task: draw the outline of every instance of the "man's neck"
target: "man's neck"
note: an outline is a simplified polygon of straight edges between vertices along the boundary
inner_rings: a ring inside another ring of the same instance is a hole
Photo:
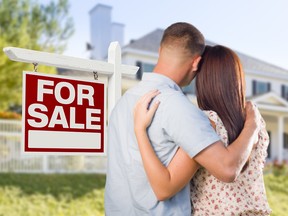
[[[186,72],[182,72],[180,67],[178,67],[172,64],[162,64],[158,62],[153,71],[155,73],[160,74],[169,78],[174,81],[177,85],[181,87],[181,85],[183,77],[183,73],[185,73]],[[166,66],[169,65],[169,67]]]
[[[162,64],[158,62],[153,71],[155,73],[163,75],[169,78],[175,82],[177,84],[179,84],[177,79],[175,75],[175,68],[173,67],[174,66],[169,64],[169,67],[167,67],[167,64]]]

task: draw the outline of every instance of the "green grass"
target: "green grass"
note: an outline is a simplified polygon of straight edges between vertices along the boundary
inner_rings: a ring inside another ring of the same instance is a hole
[[[104,215],[104,195],[105,175],[87,174],[2,174],[0,176],[0,216],[99,216]],[[287,215],[288,209],[288,173],[282,174],[270,172],[264,176],[267,194],[270,206],[273,210],[272,216],[283,216]]]
[[[272,212],[271,216],[287,216],[288,208],[288,175],[275,175],[271,173],[264,176],[265,183],[268,200],[271,210],[272,208]]]
[[[51,175],[37,174],[0,174],[0,216],[70,216],[94,216],[104,215],[104,202],[103,204],[104,195],[105,175],[81,174],[55,174]]]

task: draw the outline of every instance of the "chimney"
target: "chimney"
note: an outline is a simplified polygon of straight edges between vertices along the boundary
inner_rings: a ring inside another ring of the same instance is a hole
[[[91,44],[92,49],[91,52],[91,59],[103,60],[107,58],[108,47],[112,41],[118,41],[121,47],[123,45],[124,37],[124,25],[119,23],[112,23],[111,18],[112,8],[113,7],[101,4],[98,4],[89,12],[90,16],[90,22]]]
[[[112,41],[118,41],[121,48],[124,44],[123,44],[124,42],[124,26],[125,28],[124,24],[118,23],[112,23],[111,40]]]

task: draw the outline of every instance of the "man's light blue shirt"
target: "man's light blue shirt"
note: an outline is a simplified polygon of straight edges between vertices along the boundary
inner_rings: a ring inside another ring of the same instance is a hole
[[[156,73],[145,73],[141,82],[124,94],[115,107],[110,117],[108,133],[108,158],[107,173],[105,191],[105,211],[107,216],[116,215],[121,215],[125,216],[132,215],[154,215],[158,216],[165,215],[171,215],[180,216],[191,215],[190,190],[189,185],[185,186],[182,190],[170,199],[163,201],[158,201],[150,185],[145,172],[134,131],[133,118],[133,110],[136,102],[141,96],[151,90],[158,89],[162,93],[155,98],[161,102],[148,131],[149,137],[156,154],[165,166],[167,167],[179,147],[185,150],[191,158],[210,145],[219,140],[206,115],[189,101],[180,88],[176,83],[167,77]]]

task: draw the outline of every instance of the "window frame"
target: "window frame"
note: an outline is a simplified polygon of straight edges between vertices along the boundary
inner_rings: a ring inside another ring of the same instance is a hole
[[[261,81],[257,80],[253,80],[252,83],[252,94],[255,95],[263,94],[271,91],[271,83],[269,82]],[[259,85],[266,85],[265,87],[267,88],[263,91],[259,90],[258,84]]]

